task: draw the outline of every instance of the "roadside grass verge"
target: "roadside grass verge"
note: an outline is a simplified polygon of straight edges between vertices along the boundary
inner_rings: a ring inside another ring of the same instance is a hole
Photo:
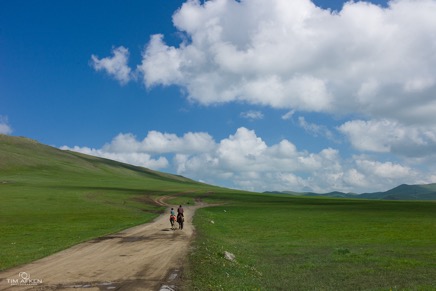
[[[199,209],[194,219],[197,235],[190,257],[188,290],[436,290],[436,223],[436,203],[418,202],[354,200],[338,199],[234,194],[208,198],[209,202],[226,200],[227,204],[221,206]],[[236,255],[236,262],[225,260],[223,256],[224,251],[228,251]]]
[[[0,255],[0,269],[5,269],[35,260],[83,241],[110,233],[141,223],[151,220],[156,215],[149,211],[154,209],[148,205],[137,203],[129,199],[135,195],[114,191],[110,192],[96,191],[91,189],[85,190],[70,189],[20,186],[8,187],[1,186],[2,190],[1,194],[0,217],[1,222],[0,229],[1,234],[0,239],[1,250]]]

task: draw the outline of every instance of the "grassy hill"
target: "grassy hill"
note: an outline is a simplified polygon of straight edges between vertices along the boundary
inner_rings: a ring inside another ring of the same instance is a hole
[[[42,182],[56,178],[56,181],[71,182],[75,185],[79,182],[71,178],[80,178],[80,182],[85,184],[90,181],[94,183],[96,177],[136,179],[137,178],[164,181],[172,183],[176,183],[201,184],[181,176],[173,175],[154,171],[144,168],[121,163],[110,160],[82,154],[76,152],[60,150],[46,145],[41,144],[36,141],[25,138],[0,135],[0,172],[4,178],[8,175],[14,176],[14,181],[25,181],[33,177]]]
[[[349,193],[345,193],[337,191],[327,193],[319,194],[321,193],[305,192],[302,193],[289,191],[275,192],[266,192],[264,193],[281,194],[286,194],[300,196],[322,197],[345,198],[377,199],[378,200],[411,200],[432,201],[436,200],[436,184],[410,185],[403,184],[387,191],[381,192],[365,193],[361,194]]]
[[[196,195],[210,191],[223,191],[219,188],[196,182],[185,177],[158,172],[143,168],[69,151],[60,150],[26,138],[0,135],[0,270],[39,258],[86,240],[149,221],[165,209],[152,201],[155,197],[168,193],[179,193],[184,192]],[[188,203],[193,198],[186,197],[184,202]]]
[[[362,198],[370,198],[375,197],[376,199],[399,200],[436,200],[436,184],[416,185],[408,185],[404,184],[384,192],[366,193],[359,195]]]

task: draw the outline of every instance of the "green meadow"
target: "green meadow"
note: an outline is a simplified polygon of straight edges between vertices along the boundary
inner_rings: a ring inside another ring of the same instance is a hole
[[[436,290],[436,204],[427,202],[380,201],[324,198],[229,194],[209,198],[210,202],[221,201],[224,205],[200,209],[194,221],[197,228],[197,235],[190,258],[190,290],[414,290]],[[223,259],[224,250],[233,253],[236,257],[235,262]]]
[[[436,202],[359,200],[258,194],[225,189],[204,184],[179,176],[156,172],[116,162],[52,148],[27,139],[0,136],[0,271],[35,260],[84,241],[150,221],[165,210],[152,200],[162,195],[178,195],[171,201],[178,204],[192,203],[197,198],[216,206],[199,209],[194,219],[196,233],[183,277],[185,290],[436,290]],[[227,261],[223,255],[226,250],[237,256],[235,261]]]

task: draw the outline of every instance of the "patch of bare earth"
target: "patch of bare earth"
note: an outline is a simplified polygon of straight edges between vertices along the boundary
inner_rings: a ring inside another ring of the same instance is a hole
[[[0,290],[82,290],[177,290],[181,287],[180,283],[188,252],[189,246],[194,230],[191,222],[196,209],[201,206],[186,206],[185,211],[185,224],[183,230],[171,230],[168,211],[150,223],[131,228],[121,232],[89,241],[26,265],[0,272]],[[35,285],[24,285],[26,282]],[[158,203],[166,203],[162,199]]]

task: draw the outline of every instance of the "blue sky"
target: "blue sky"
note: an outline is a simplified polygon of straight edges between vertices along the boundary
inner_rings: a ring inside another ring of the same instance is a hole
[[[337,190],[357,193],[386,190],[403,183],[436,183],[436,71],[436,0],[347,2],[342,1],[232,0],[192,1],[161,0],[152,1],[0,1],[0,133],[32,138],[46,144],[181,175],[216,185],[257,191],[282,190],[327,192]]]

